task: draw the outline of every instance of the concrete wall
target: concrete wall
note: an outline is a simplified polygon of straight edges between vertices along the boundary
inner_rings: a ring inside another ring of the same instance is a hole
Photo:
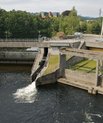
[[[55,68],[54,72],[50,73],[45,75],[44,73],[48,66],[49,62],[48,61],[50,57],[50,55],[55,55],[59,54],[59,52],[56,48],[56,51],[54,51],[50,48],[48,52],[48,54],[43,68],[39,74],[40,74],[40,77],[37,79],[36,84],[37,86],[42,85],[49,84],[56,83],[58,78],[59,78],[60,74],[59,75],[60,70],[58,69],[57,71],[56,68]],[[38,57],[39,57],[39,56],[38,55]]]
[[[80,72],[66,69],[65,72],[65,77],[68,79],[72,78],[74,80],[78,80],[79,81],[91,83],[95,85],[96,77],[95,73],[91,73],[81,72],[80,70]]]
[[[38,78],[36,82],[36,84],[37,86],[42,85],[55,83],[57,80],[59,76],[59,70],[56,70],[55,68],[54,72],[50,73],[45,75],[44,73],[48,66],[49,62],[48,61],[50,57],[50,55],[53,55],[54,53],[52,49],[49,49],[47,56],[45,60],[45,62],[43,66],[43,67],[39,73],[37,77]],[[58,54],[60,52],[56,51],[55,54]],[[39,54],[38,57],[40,57]]]
[[[57,78],[58,79],[61,77],[65,77],[65,70],[66,66],[68,69],[68,66],[70,66],[82,60],[83,59],[85,58],[77,57],[73,56],[75,57],[71,57],[71,59],[66,62],[66,56],[61,54],[60,55],[60,67],[59,65],[60,68],[54,72],[46,75],[41,76],[36,82],[37,87],[39,85],[43,85],[47,84],[56,83],[57,82]]]
[[[99,38],[100,36],[101,35],[91,34],[83,34],[83,36],[88,37],[94,37]]]
[[[28,60],[26,61],[34,60],[36,55],[36,53],[34,52],[13,52],[15,51],[11,52],[13,51],[6,52],[8,51],[4,52],[6,51],[1,51],[0,54],[0,60],[19,60],[17,61],[22,60],[26,60],[24,61]]]
[[[103,75],[100,75],[98,78],[98,86],[99,84],[102,88],[103,86]]]
[[[74,56],[70,56],[72,57],[66,61],[66,68],[70,68],[70,67],[84,59],[86,58]]]
[[[41,76],[36,82],[37,87],[39,85],[51,84],[56,83],[58,78],[59,78],[59,70],[56,70],[55,72],[48,74],[44,76]]]
[[[59,73],[60,77],[64,77],[65,75],[66,62],[66,55],[62,54],[60,54],[60,58],[59,69]]]
[[[78,48],[80,45],[81,41],[79,39],[78,42],[72,43],[71,42],[71,47],[76,48]]]
[[[24,48],[37,47],[50,47],[49,43],[47,42],[41,42],[43,41],[39,42],[31,41],[27,40],[23,41],[19,40],[13,40],[15,41],[10,40],[4,41],[5,40],[0,40],[0,47],[5,47],[10,48],[11,46],[11,48],[15,47],[15,48],[19,47],[20,48]]]

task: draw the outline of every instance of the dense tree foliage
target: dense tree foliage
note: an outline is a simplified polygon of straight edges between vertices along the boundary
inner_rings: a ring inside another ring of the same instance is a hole
[[[49,37],[49,38],[56,35],[58,32],[62,32],[66,35],[74,34],[74,32],[78,32],[77,31],[85,33],[100,34],[101,27],[101,23],[100,19],[90,21],[82,20],[80,18],[77,14],[75,7],[73,7],[71,11],[65,11],[63,15],[61,13],[61,16],[57,17],[53,17],[41,18],[38,14],[38,16],[31,13],[30,13],[23,11],[17,11],[13,10],[8,12],[2,9],[0,9],[0,38],[36,38],[46,36],[44,37]]]
[[[98,34],[100,34],[101,28],[99,21],[90,21],[92,22],[88,22],[87,25],[87,33]]]
[[[0,38],[4,38],[5,37],[6,27],[5,23],[7,22],[5,22],[6,16],[6,11],[2,9],[0,9]]]
[[[5,10],[0,9],[0,38],[38,38],[39,32],[41,36],[45,36],[50,37],[52,36],[51,22],[52,20],[48,18],[49,19],[43,19],[38,16],[36,16],[30,13],[28,13],[24,11],[17,11],[13,10],[9,12],[3,11]]]
[[[79,24],[80,20],[78,16],[77,17],[77,12],[74,7],[73,8],[69,14],[68,16],[62,16],[60,19],[60,28],[59,26],[60,30],[61,31],[62,31],[67,35],[74,34],[74,32],[78,31],[79,27]]]

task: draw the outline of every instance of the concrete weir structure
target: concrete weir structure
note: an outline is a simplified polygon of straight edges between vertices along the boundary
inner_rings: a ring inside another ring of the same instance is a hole
[[[0,64],[31,64],[32,66],[35,57],[36,55],[36,53],[35,52],[25,51],[0,51]]]
[[[51,46],[48,47],[40,48],[40,50],[37,55],[33,65],[31,73],[32,81],[35,81],[36,79],[36,83],[37,87],[39,85],[43,85],[57,82],[57,81],[60,77],[62,73],[62,66],[60,69],[59,66],[56,68],[54,68],[54,70],[46,74],[45,73],[45,72],[48,68],[49,62],[48,62],[51,55],[53,54],[57,55],[56,54],[61,56],[59,50],[59,48],[64,47],[79,47],[80,43],[80,41],[68,41],[70,42],[66,41],[51,41],[49,45]],[[55,49],[55,47],[57,48],[58,46],[58,50],[56,53],[53,49],[52,51],[53,46]],[[60,64],[62,60],[61,58],[60,62]]]
[[[103,68],[103,53],[101,52],[98,53],[98,52],[78,49],[62,49],[61,52],[63,56],[64,54],[63,58],[66,55],[70,55],[70,54],[77,57],[82,57],[82,58],[84,57],[90,59],[92,59],[96,61],[96,73],[88,73],[75,71],[67,69],[66,70],[66,65],[64,68],[63,66],[64,77],[63,77],[59,79],[58,78],[58,82],[70,85],[83,89],[88,90],[88,92],[94,94],[98,93],[103,94],[103,73],[101,68]],[[65,58],[64,61],[64,65],[66,61],[66,60]]]
[[[45,75],[43,75],[43,72],[39,77],[36,83],[39,85],[47,84],[56,82],[56,81],[60,83],[69,85],[83,89],[89,91],[87,92],[93,94],[100,93],[98,94],[103,94],[103,77],[101,69],[103,66],[103,52],[98,51],[100,52],[95,51],[96,45],[98,43],[99,48],[102,49],[102,45],[100,46],[99,47],[99,42],[94,42],[94,45],[93,43],[92,48],[94,48],[94,51],[90,50],[88,50],[89,46],[91,49],[91,43],[93,42],[88,42],[86,46],[86,42],[82,40],[83,41],[79,42],[79,45],[72,45],[72,47],[70,46],[64,48],[60,48],[59,51],[60,51],[59,54],[60,59],[59,61],[59,65],[58,69],[57,69],[53,72],[49,74]],[[86,58],[90,59],[92,59],[96,61],[96,73],[87,73],[83,72],[75,71],[68,69],[68,65],[70,65],[75,64],[75,63],[84,59]],[[48,66],[48,62],[49,56],[46,60],[46,64],[44,64],[45,68],[44,72]],[[66,56],[69,56],[69,59],[67,60]],[[48,49],[48,53],[50,56],[50,53]],[[101,41],[100,44],[103,44]]]
[[[103,42],[101,41],[96,41],[97,36],[92,37],[92,39],[90,35],[90,39],[88,38],[89,36],[86,36],[82,39],[74,39],[55,41],[49,41],[37,42],[29,41],[29,42],[25,40],[26,41],[15,41],[9,40],[8,42],[6,41],[0,41],[0,47],[15,47],[26,47],[24,48],[33,47],[39,47],[40,49],[37,54],[32,67],[31,71],[31,75],[32,81],[35,81],[37,86],[42,85],[53,83],[57,82],[69,85],[83,89],[88,91],[89,93],[94,94],[98,93],[103,94],[103,69],[102,71],[103,65]],[[71,69],[68,69],[68,65],[69,66],[73,65],[82,60],[85,59],[85,58],[95,60],[96,62],[96,72],[94,73],[88,73],[81,71],[75,71]],[[49,68],[50,64],[49,61],[52,54],[55,54],[54,50],[52,50],[52,48],[56,48],[58,49],[58,53],[57,54],[59,57],[59,62],[57,67],[53,68],[54,69],[46,73],[45,71]]]

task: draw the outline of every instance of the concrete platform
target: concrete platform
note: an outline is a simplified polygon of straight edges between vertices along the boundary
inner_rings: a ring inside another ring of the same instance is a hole
[[[57,80],[57,82],[68,85],[79,88],[85,90],[89,91],[88,92],[88,93],[95,94],[100,93],[98,94],[103,94],[103,87],[99,86],[96,87],[94,84],[87,82],[80,81],[74,80],[70,78],[71,79],[61,78]]]

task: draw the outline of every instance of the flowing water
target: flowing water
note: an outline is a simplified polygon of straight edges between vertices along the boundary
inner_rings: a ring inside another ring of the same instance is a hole
[[[31,66],[4,66],[0,66],[0,70],[2,70],[0,73],[0,123],[103,123],[103,96],[101,95],[94,96],[89,94],[85,91],[78,89],[65,85],[59,84],[55,84],[46,86],[42,86],[38,88],[35,87],[35,82],[31,83],[30,74],[30,70]],[[26,69],[26,72],[23,72],[23,68]],[[5,68],[5,70],[2,69]],[[7,72],[4,71],[6,70]]]

